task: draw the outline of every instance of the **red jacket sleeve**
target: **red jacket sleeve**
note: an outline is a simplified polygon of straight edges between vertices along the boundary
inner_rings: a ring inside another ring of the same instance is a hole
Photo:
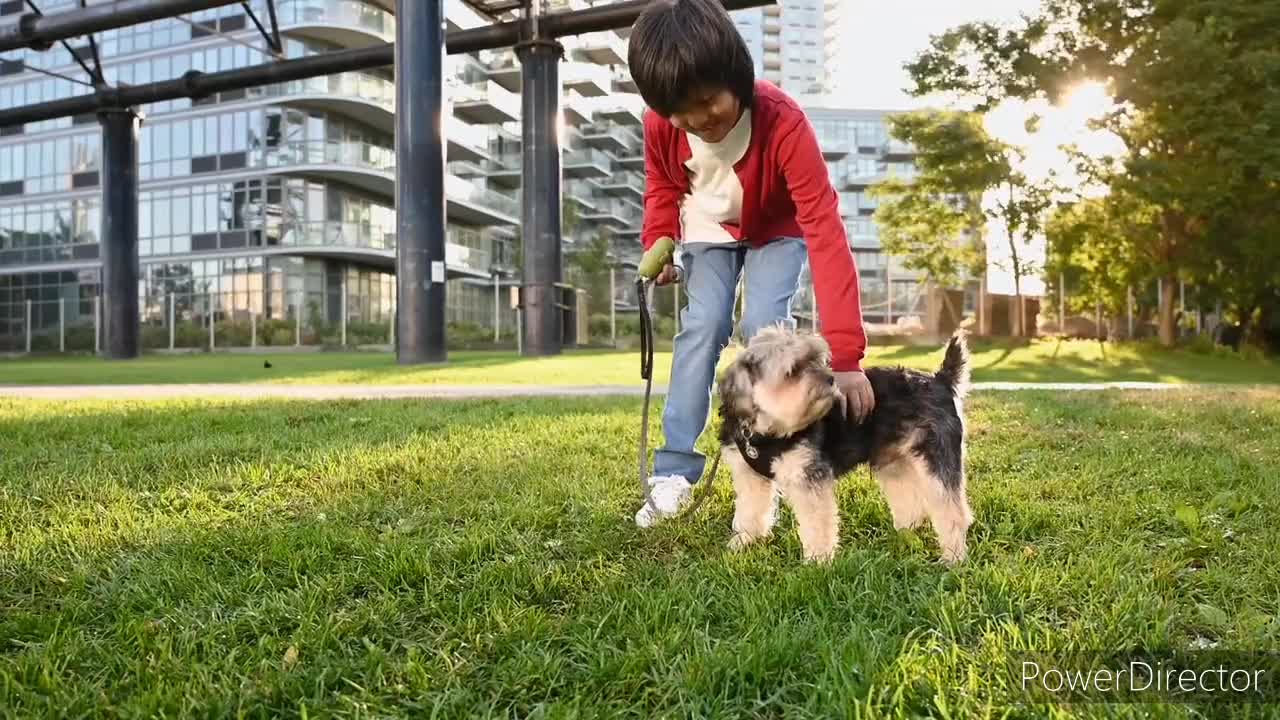
[[[780,165],[797,211],[797,221],[802,230],[808,250],[822,333],[832,351],[832,369],[836,371],[860,370],[866,344],[861,312],[858,273],[839,210],[839,198],[831,183],[829,173],[811,124],[803,114],[796,112],[796,118],[781,123],[782,136],[778,148]]]
[[[679,200],[683,192],[670,178],[667,171],[667,158],[675,153],[674,136],[669,127],[663,128],[664,121],[654,111],[646,109],[643,123],[645,179],[645,186],[643,198],[644,208],[641,235],[642,248],[647,251],[660,237],[668,237],[679,240]]]

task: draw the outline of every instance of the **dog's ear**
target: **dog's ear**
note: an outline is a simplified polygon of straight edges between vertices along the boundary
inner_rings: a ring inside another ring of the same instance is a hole
[[[830,347],[826,340],[820,335],[806,332],[801,335],[805,343],[812,362],[821,366],[826,366],[830,364],[831,358],[831,354]]]
[[[717,382],[717,387],[720,401],[719,413],[722,419],[734,419],[742,412],[741,404],[744,398],[748,398],[750,391],[750,371],[744,358],[738,358],[722,372]]]

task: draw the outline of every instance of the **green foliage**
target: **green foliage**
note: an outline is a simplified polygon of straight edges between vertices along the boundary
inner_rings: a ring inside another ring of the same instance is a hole
[[[1125,149],[1120,157],[1076,161],[1084,174],[1119,198],[1110,215],[1125,215],[1134,204],[1154,212],[1156,230],[1129,237],[1111,234],[1127,269],[1109,271],[1141,284],[1161,277],[1169,288],[1180,278],[1207,291],[1201,301],[1221,300],[1242,317],[1259,317],[1257,310],[1280,305],[1280,243],[1273,241],[1280,231],[1280,81],[1280,3],[1257,0],[1047,0],[1018,27],[1007,28],[971,22],[942,33],[908,67],[916,94],[948,93],[982,111],[1009,99],[1058,99],[1079,80],[1102,80],[1116,99],[1116,108],[1096,124],[1120,137]],[[1173,304],[1167,295],[1161,307],[1162,341],[1173,342]]]

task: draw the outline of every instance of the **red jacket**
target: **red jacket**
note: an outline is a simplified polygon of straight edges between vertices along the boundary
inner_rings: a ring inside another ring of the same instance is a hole
[[[861,314],[858,275],[839,209],[839,198],[832,184],[813,128],[802,108],[779,88],[764,80],[756,81],[750,145],[735,169],[744,189],[740,224],[721,224],[734,237],[755,247],[781,237],[803,237],[807,246],[820,319],[821,333],[832,349],[832,369],[837,371],[860,370],[866,344]],[[644,115],[646,183],[641,241],[646,251],[662,236],[680,241],[679,203],[690,187],[684,163],[692,156],[686,134],[649,109]]]

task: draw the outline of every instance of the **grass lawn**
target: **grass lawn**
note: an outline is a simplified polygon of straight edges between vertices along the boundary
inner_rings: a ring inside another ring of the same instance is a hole
[[[1212,646],[1242,652],[1280,643],[1280,388],[1160,393],[985,393],[971,399],[968,468],[974,513],[970,561],[953,571],[937,563],[933,532],[897,534],[869,476],[856,472],[841,485],[843,548],[830,566],[804,566],[790,514],[784,511],[774,540],[738,555],[725,552],[732,509],[725,469],[713,497],[691,523],[635,529],[638,402],[632,399],[497,401],[55,403],[0,401],[0,717],[303,717],[896,716],[968,717],[1000,713],[1002,665],[1032,654]],[[1192,717],[1185,707],[1014,707],[1013,716]],[[1257,706],[1199,706],[1203,716],[1261,716]]]
[[[639,384],[639,352],[573,350],[551,358],[522,358],[511,352],[452,352],[447,366],[400,367],[391,353],[339,352],[256,355],[223,353],[183,356],[149,355],[133,361],[109,363],[93,357],[59,357],[0,361],[0,384],[246,383],[251,382],[289,383],[484,384]],[[1280,383],[1280,364],[1270,360],[1163,350],[1142,344],[1105,344],[1089,341],[1042,340],[1029,343],[975,342],[973,379],[980,381],[1128,381],[1261,383]],[[933,371],[941,360],[942,346],[879,346],[872,343],[867,364],[898,364]],[[670,372],[670,352],[655,354],[655,382],[666,383]]]

